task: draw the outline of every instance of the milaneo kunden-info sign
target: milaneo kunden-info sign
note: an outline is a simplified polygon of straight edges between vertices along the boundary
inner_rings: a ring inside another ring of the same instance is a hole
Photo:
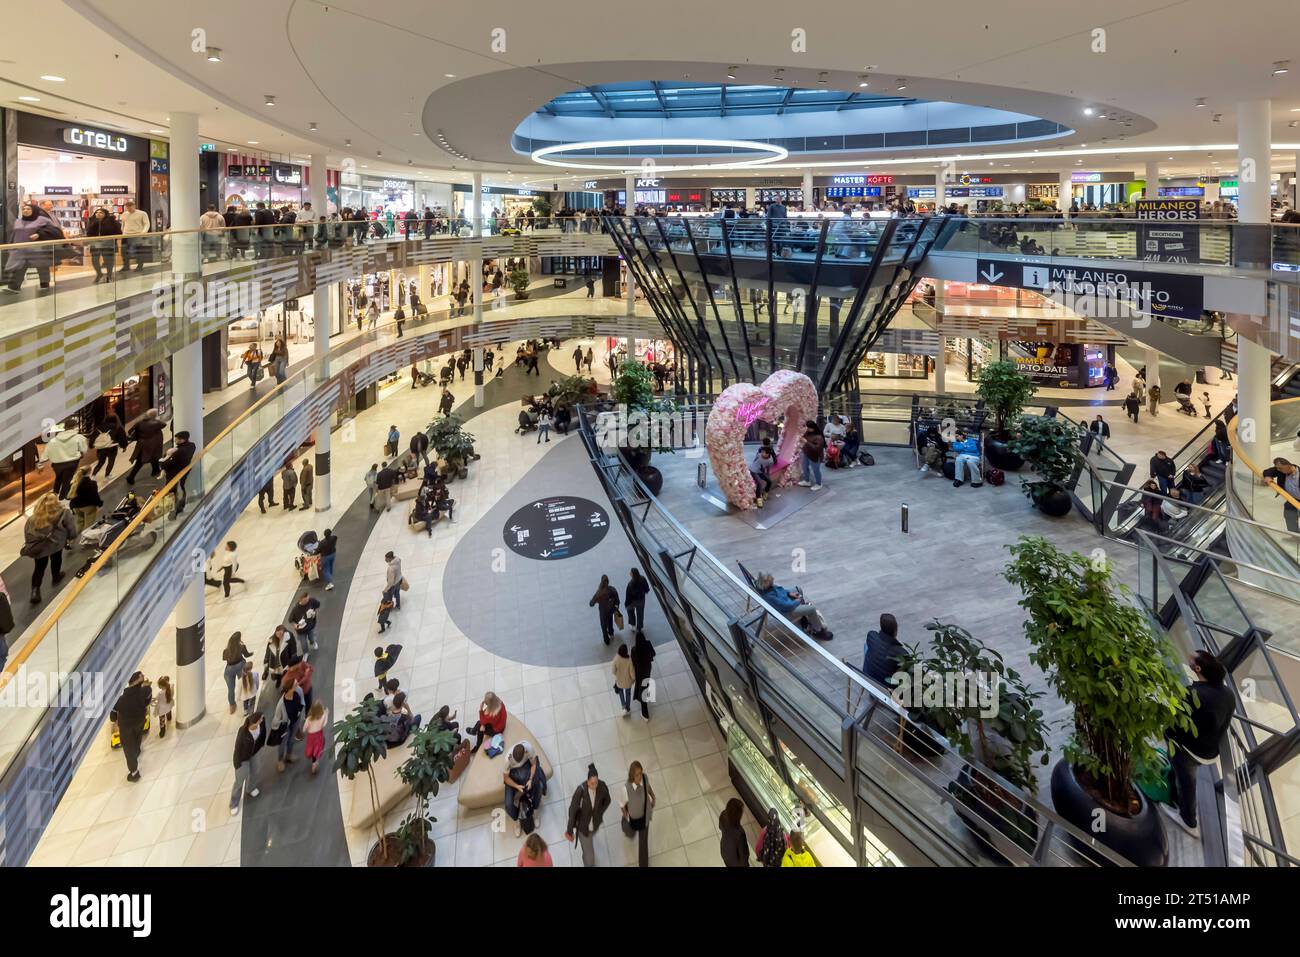
[[[1203,310],[1204,284],[1201,276],[1115,268],[1091,268],[1043,263],[1030,263],[979,259],[977,263],[977,282],[1033,289],[1066,305],[1078,314],[1087,316],[1122,315],[1121,308],[1152,315],[1198,320]]]
[[[1137,252],[1140,260],[1156,262],[1196,263],[1200,258],[1200,228],[1199,223],[1201,204],[1197,199],[1170,197],[1135,199],[1135,218],[1145,221],[1137,229]]]

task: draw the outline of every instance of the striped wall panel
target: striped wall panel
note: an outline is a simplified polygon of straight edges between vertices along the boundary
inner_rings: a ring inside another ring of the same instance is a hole
[[[292,257],[234,262],[225,271],[204,275],[204,308],[190,318],[154,316],[155,293],[147,292],[67,315],[0,339],[0,455],[8,456],[42,432],[47,422],[59,421],[127,378],[241,316],[238,299],[218,294],[245,283],[261,308],[310,293],[319,284],[331,284],[370,272],[470,259],[518,256],[617,256],[611,237],[600,233],[565,233],[548,231],[521,237],[438,237],[370,243],[364,246],[314,250]]]

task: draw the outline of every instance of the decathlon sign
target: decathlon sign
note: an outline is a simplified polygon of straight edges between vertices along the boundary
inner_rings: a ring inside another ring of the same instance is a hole
[[[118,153],[126,153],[129,148],[128,139],[124,136],[108,133],[104,131],[78,127],[64,128],[63,135],[63,140],[70,145]]]

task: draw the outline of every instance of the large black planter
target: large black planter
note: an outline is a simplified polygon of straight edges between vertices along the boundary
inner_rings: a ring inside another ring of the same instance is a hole
[[[1031,806],[1019,795],[1006,790],[986,775],[967,764],[962,769],[956,781],[949,784],[947,789],[954,800],[954,808],[959,817],[979,836],[991,853],[1005,860],[1011,860],[1000,848],[1011,843],[1031,856],[1037,843],[1038,827],[1036,814]]]
[[[619,451],[632,469],[638,472],[650,464],[652,453],[649,448],[639,447],[619,447]]]
[[[1072,500],[1068,492],[1058,486],[1052,486],[1034,494],[1034,503],[1043,513],[1056,518],[1063,517],[1069,513],[1072,507]]]
[[[655,466],[647,465],[639,469],[636,473],[651,494],[657,497],[660,493],[663,485],[663,475]]]
[[[1083,788],[1070,764],[1062,758],[1053,768],[1050,787],[1053,806],[1064,819],[1135,865],[1145,867],[1164,867],[1168,859],[1168,843],[1157,808],[1139,791],[1133,790],[1141,804],[1137,815],[1129,817],[1107,810]],[[1104,822],[1104,830],[1095,830],[1096,821]]]
[[[1006,472],[1018,471],[1024,464],[1024,459],[1009,449],[1010,437],[1004,432],[989,435],[986,441],[985,454],[987,461],[994,466]]]

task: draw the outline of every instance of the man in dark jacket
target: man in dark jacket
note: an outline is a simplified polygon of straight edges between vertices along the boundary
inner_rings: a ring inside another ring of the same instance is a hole
[[[1234,693],[1225,683],[1226,670],[1216,657],[1206,651],[1196,651],[1188,661],[1197,679],[1186,689],[1193,730],[1173,729],[1169,734],[1178,806],[1177,810],[1168,805],[1160,805],[1173,820],[1194,836],[1198,836],[1196,796],[1196,778],[1199,765],[1217,763],[1223,738],[1227,731],[1235,710]]]
[[[164,427],[156,409],[149,409],[132,430],[131,437],[136,442],[132,457],[133,465],[126,478],[129,485],[133,485],[138,471],[145,462],[149,463],[152,476],[156,477],[160,472],[160,461],[163,450],[163,433]]]
[[[1172,485],[1175,473],[1174,461],[1163,450],[1159,450],[1150,460],[1150,476],[1155,479],[1159,487],[1160,493],[1167,496]]]
[[[377,493],[376,500],[377,506],[382,506],[385,511],[390,510],[394,488],[397,481],[397,473],[386,461],[376,475],[376,487]]]
[[[422,431],[416,431],[411,437],[409,445],[413,464],[417,458],[422,459],[425,465],[429,465],[428,449],[429,443],[428,436]]]
[[[132,676],[110,713],[110,719],[117,724],[121,746],[128,768],[127,780],[134,783],[139,781],[138,759],[144,734],[149,705],[152,699],[152,688],[141,672],[137,671]]]
[[[172,480],[190,466],[196,452],[196,446],[190,439],[190,433],[186,431],[176,432],[174,448],[160,464],[167,481]],[[182,512],[186,502],[186,487],[188,476],[177,485],[177,502],[176,515]]]
[[[652,664],[656,653],[642,630],[638,628],[630,655],[634,670],[634,700],[640,701],[642,717],[645,721],[649,721],[648,704],[654,697],[650,682]]]
[[[274,499],[275,475],[273,474],[259,491],[258,496],[258,503],[259,509],[262,513],[266,513],[266,503],[273,507],[278,506]]]
[[[454,404],[454,397],[446,387],[444,387],[439,402],[439,411],[444,417],[450,415]]]
[[[885,613],[880,616],[879,631],[868,631],[864,647],[864,658],[862,670],[867,677],[888,688],[895,684],[895,677],[901,669],[900,661],[906,650],[897,637],[898,624],[894,615]]]
[[[592,838],[602,823],[604,813],[612,803],[608,786],[600,779],[595,764],[589,764],[586,780],[578,786],[573,795],[569,807],[565,835],[566,841],[576,841],[580,845],[584,867],[594,867],[596,863]]]

